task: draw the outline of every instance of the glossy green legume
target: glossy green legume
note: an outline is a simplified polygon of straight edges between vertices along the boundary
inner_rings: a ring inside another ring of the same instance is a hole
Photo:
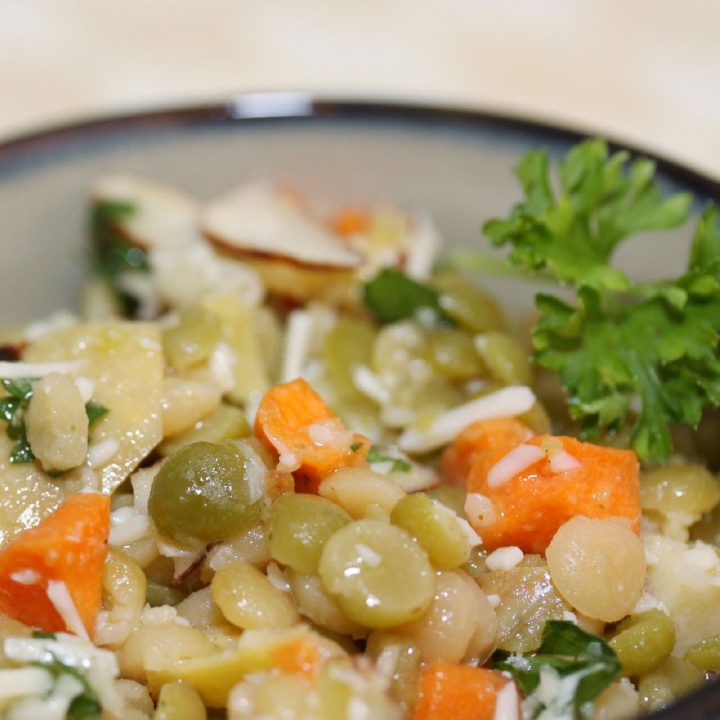
[[[475,348],[473,340],[469,335],[462,331],[454,329],[438,329],[430,334],[428,341],[431,362],[436,371],[453,380],[465,380],[480,376],[484,373],[484,367],[479,355]]]
[[[658,609],[652,609],[622,622],[619,626],[619,633],[609,642],[623,666],[624,675],[635,677],[652,671],[660,665],[671,652],[675,643],[675,629],[672,619],[665,613]]]
[[[395,506],[391,514],[392,523],[402,528],[415,537],[427,554],[433,566],[438,569],[454,569],[468,561],[471,549],[469,541],[461,526],[455,513],[422,493],[414,493],[404,497]]]
[[[720,672],[720,635],[715,635],[710,637],[706,638],[690,647],[685,654],[684,659],[691,663],[696,667],[704,671],[713,672]]]
[[[669,465],[643,472],[641,477],[640,494],[641,506],[643,510],[653,510],[665,513],[687,513],[691,515],[698,515],[710,511],[720,503],[720,482],[703,466],[691,464]]]
[[[148,580],[146,590],[146,603],[152,607],[157,607],[165,605],[175,606],[185,598],[185,592],[179,588],[165,585]]]
[[[421,658],[419,650],[410,640],[386,631],[376,630],[367,638],[366,653],[384,668],[390,667],[390,694],[401,706],[406,716],[410,715],[417,698],[417,685],[420,669]]]
[[[476,341],[476,347],[490,375],[502,383],[510,384],[530,385],[532,377],[528,353],[516,340],[506,333],[493,331],[477,336]]]
[[[451,273],[443,273],[433,278],[433,284],[440,292],[439,303],[445,314],[461,326],[472,332],[482,332],[502,328],[504,324],[504,317],[497,303],[462,275]]]
[[[270,512],[268,541],[272,557],[279,562],[292,568],[298,572],[308,574],[316,574],[324,544],[337,530],[351,522],[351,517],[339,506],[324,498],[312,495],[287,493],[274,502]]]
[[[219,318],[213,312],[200,308],[192,308],[182,313],[178,324],[165,329],[162,336],[163,348],[168,364],[175,369],[185,369],[201,363],[209,358],[221,338],[221,326]]]
[[[153,482],[148,503],[148,511],[159,531],[164,535],[179,542],[198,540],[214,542],[233,537],[255,522],[259,516],[262,500],[254,496],[256,490],[249,481],[258,471],[255,460],[236,445],[222,445],[200,442],[186,446],[166,460]]]
[[[239,408],[231,405],[220,404],[212,413],[198,422],[190,429],[163,441],[157,448],[159,454],[164,457],[171,455],[190,444],[203,441],[214,443],[221,443],[227,440],[242,438],[250,435],[250,428],[244,412]]]
[[[440,502],[447,507],[452,510],[460,517],[464,517],[464,506],[467,493],[464,487],[448,485],[440,485],[427,491],[426,494],[431,498]]]
[[[412,620],[420,616],[432,601],[435,583],[435,576],[426,554],[415,540],[406,531],[378,520],[359,520],[346,526],[334,534],[326,543],[320,560],[319,571],[323,584],[330,594],[334,596],[345,613],[355,621],[372,628],[389,628]]]

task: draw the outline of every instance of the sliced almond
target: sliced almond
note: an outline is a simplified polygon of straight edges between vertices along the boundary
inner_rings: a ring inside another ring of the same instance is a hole
[[[108,175],[100,178],[94,185],[91,191],[91,199],[97,201],[128,202],[134,207],[134,212],[116,221],[116,229],[130,242],[146,250],[183,246],[199,242],[201,238],[198,228],[199,204],[193,197],[182,191],[158,181],[127,175]]]
[[[202,214],[201,228],[206,237],[219,248],[240,258],[262,258],[279,260],[309,268],[335,270],[353,270],[362,265],[363,259],[345,245],[342,239],[329,232],[321,223],[317,222],[287,195],[266,186],[253,185],[242,187],[210,204]]]

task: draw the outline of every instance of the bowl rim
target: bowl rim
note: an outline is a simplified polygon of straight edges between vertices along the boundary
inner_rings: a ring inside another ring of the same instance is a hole
[[[611,149],[628,151],[631,157],[644,156],[654,161],[662,174],[692,190],[720,201],[720,181],[682,162],[613,135],[519,113],[479,107],[367,98],[347,98],[305,91],[264,91],[241,93],[210,102],[172,104],[122,112],[109,112],[50,124],[25,132],[10,135],[0,141],[0,166],[29,154],[46,152],[86,138],[102,138],[130,130],[182,129],[206,124],[222,126],[315,119],[334,120],[365,120],[395,122],[410,122],[426,126],[524,132],[539,137],[571,144],[591,136],[605,137]],[[653,720],[708,720],[720,716],[720,679],[647,716]]]
[[[413,122],[420,125],[521,132],[571,144],[591,136],[604,137],[612,150],[625,150],[633,157],[643,156],[653,160],[661,173],[695,191],[720,200],[720,181],[680,161],[612,134],[514,112],[507,112],[476,106],[454,105],[367,98],[342,98],[326,94],[301,91],[265,91],[241,93],[216,101],[167,105],[123,112],[109,112],[50,124],[25,132],[10,135],[0,141],[0,165],[29,153],[49,151],[66,143],[87,138],[101,138],[123,131],[149,129],[179,129],[205,124],[227,126],[258,122],[269,123],[308,119]]]

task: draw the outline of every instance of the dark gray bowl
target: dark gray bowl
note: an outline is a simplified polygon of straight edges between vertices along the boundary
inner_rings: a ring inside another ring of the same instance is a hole
[[[206,198],[244,181],[262,179],[281,181],[296,186],[322,202],[389,202],[429,209],[450,246],[484,245],[479,229],[485,218],[504,213],[519,197],[512,169],[522,151],[541,145],[558,155],[582,137],[579,132],[516,118],[463,110],[323,99],[300,93],[247,94],[225,103],[98,119],[43,131],[0,144],[0,325],[37,319],[55,309],[73,306],[86,269],[85,196],[93,178],[107,171],[126,171],[170,181]],[[641,238],[624,248],[619,261],[635,276],[649,278],[680,274],[687,253],[687,232],[654,236],[651,253]],[[720,184],[678,164],[656,157],[660,180],[670,189],[692,191],[699,205],[709,199],[720,202]],[[707,720],[720,717],[720,684],[715,683],[652,716],[658,720]],[[489,281],[489,287],[518,309],[530,305],[532,288],[505,280]]]

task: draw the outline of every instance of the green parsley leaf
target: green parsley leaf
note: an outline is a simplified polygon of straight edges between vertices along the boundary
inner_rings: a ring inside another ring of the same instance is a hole
[[[392,463],[391,471],[408,472],[411,468],[410,463],[404,459],[389,455],[381,452],[372,446],[368,453],[367,458],[368,463],[379,463],[388,462]]]
[[[11,396],[0,398],[0,419],[7,423],[6,434],[11,439],[17,441],[11,450],[9,458],[11,464],[22,464],[32,462],[35,457],[27,440],[24,415],[33,393],[33,385],[34,379],[27,378],[19,379],[1,379],[0,384]]]
[[[102,200],[94,203],[91,208],[90,219],[90,233],[95,254],[95,271],[105,279],[121,301],[125,315],[134,316],[139,306],[138,300],[120,287],[118,280],[122,274],[135,272],[148,273],[151,269],[147,254],[143,249],[129,243],[119,230],[120,223],[137,212],[135,206],[128,202]]]
[[[354,453],[358,451],[363,445],[363,443],[361,442],[354,442],[350,445],[350,449],[352,453]]]
[[[510,655],[495,663],[495,668],[510,672],[526,696],[524,704],[534,718],[548,707],[532,695],[540,685],[544,674],[550,672],[564,678],[575,677],[575,694],[567,698],[564,707],[553,707],[552,717],[582,718],[588,716],[589,705],[621,672],[621,665],[613,649],[599,637],[586,632],[569,621],[547,621],[544,628],[542,642],[536,653],[525,655]]]
[[[665,461],[672,451],[670,424],[681,423],[696,426],[705,407],[720,404],[720,234],[715,207],[708,207],[697,226],[686,272],[677,279],[637,284],[609,263],[622,240],[641,231],[676,227],[687,218],[691,196],[684,194],[664,197],[654,178],[655,165],[642,158],[629,163],[626,152],[609,155],[606,143],[594,139],[574,147],[558,165],[558,190],[552,186],[548,153],[537,149],[522,158],[517,173],[526,198],[504,219],[492,219],[483,227],[495,246],[510,246],[509,260],[526,270],[547,272],[574,290],[575,299],[567,301],[543,292],[535,298],[540,315],[533,334],[535,358],[540,365],[557,371],[567,392],[570,415],[581,422],[581,435],[589,439],[631,423],[631,446],[643,460]]]
[[[23,464],[33,462],[35,457],[27,440],[23,438],[12,448],[9,459],[11,464]]]
[[[364,284],[364,301],[366,306],[378,322],[386,324],[414,317],[419,310],[426,308],[434,311],[437,317],[445,319],[439,303],[439,293],[434,289],[410,278],[399,270],[392,268],[384,268],[372,279]]]
[[[85,408],[88,419],[89,427],[90,429],[98,422],[109,413],[109,409],[98,402],[91,399],[86,403]]]
[[[32,630],[31,637],[35,639],[45,639],[56,640],[57,638],[56,633],[38,630]]]
[[[31,398],[33,391],[32,383],[34,382],[35,378],[24,378],[20,379],[2,379],[2,385],[11,396],[20,400],[28,400]]]

